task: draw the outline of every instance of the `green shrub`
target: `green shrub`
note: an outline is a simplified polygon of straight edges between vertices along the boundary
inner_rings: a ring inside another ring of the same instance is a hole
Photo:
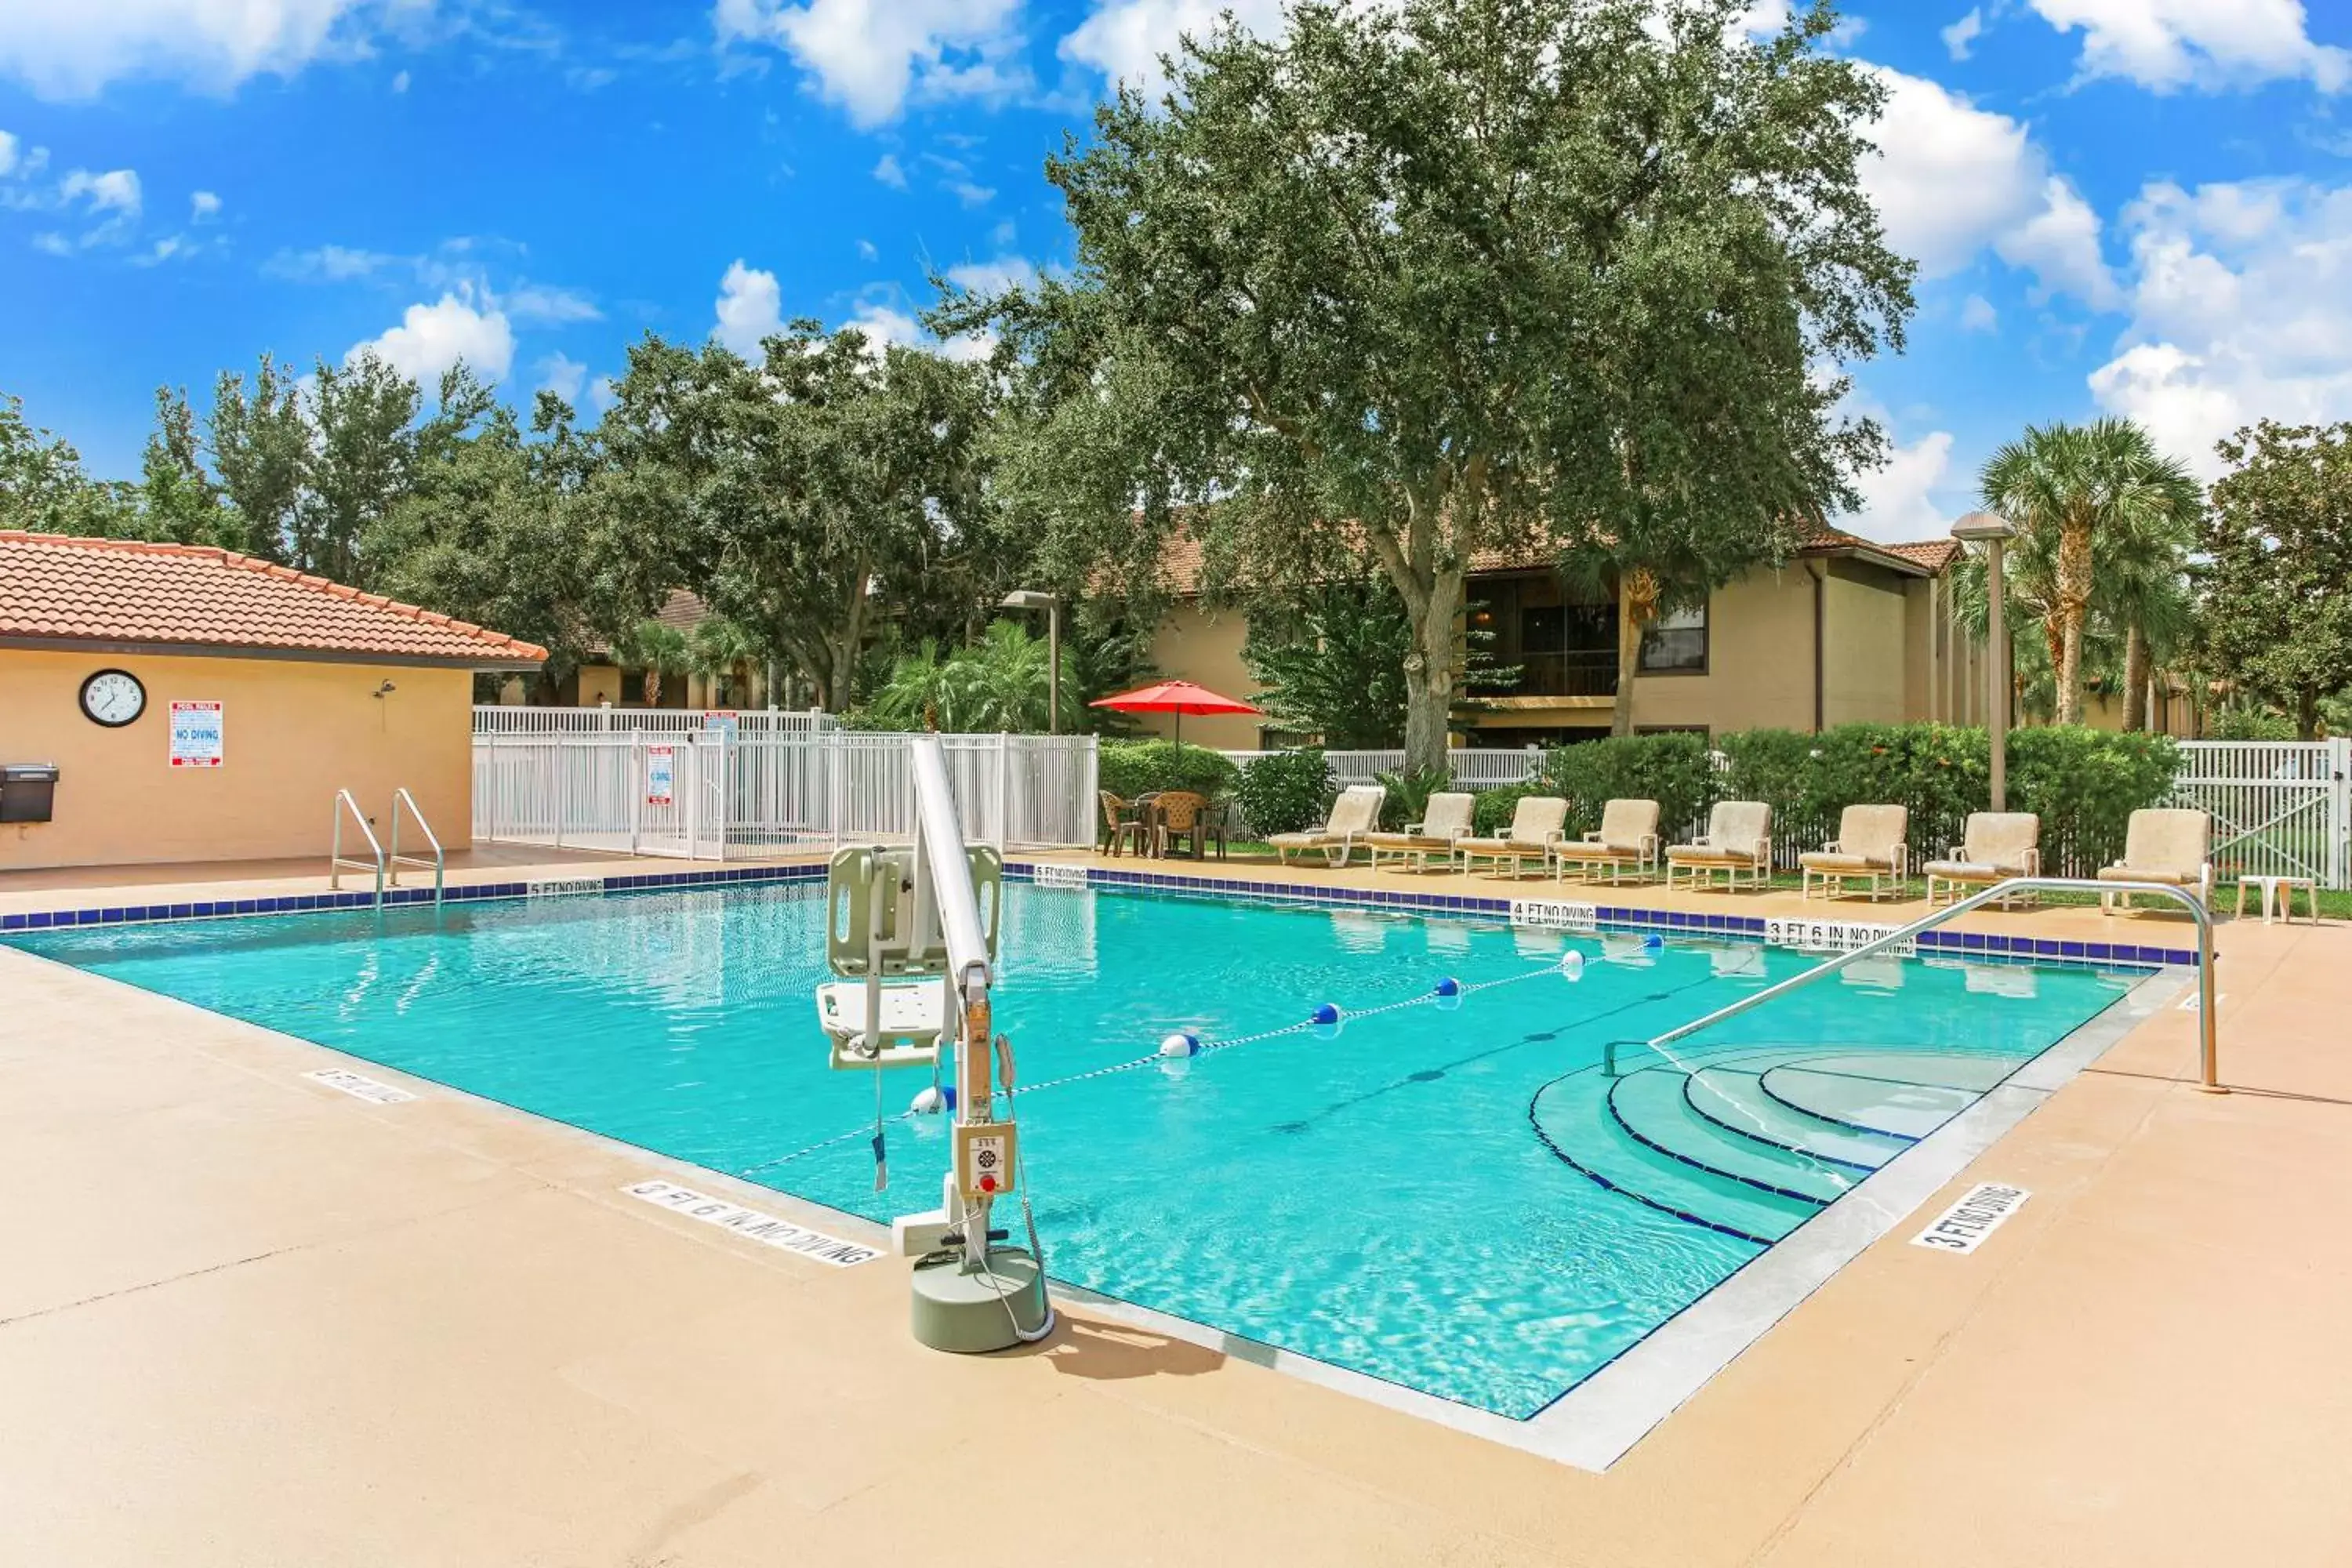
[[[1643,736],[1611,737],[1575,743],[1551,752],[1540,774],[1545,791],[1564,796],[1570,803],[1566,830],[1570,837],[1597,828],[1606,802],[1613,798],[1653,799],[1660,805],[1660,833],[1673,838],[1701,818],[1715,796],[1716,772],[1705,735],[1680,732]]]
[[[1241,771],[1237,795],[1247,830],[1256,836],[1305,830],[1323,824],[1336,790],[1322,750],[1311,749],[1268,754],[1254,760]]]
[[[1896,724],[1858,723],[1836,726],[1816,735],[1781,730],[1749,731],[1722,738],[1727,765],[1722,779],[1721,798],[1763,800],[1774,806],[1776,837],[1784,846],[1812,847],[1835,837],[1843,807],[1857,804],[1896,804],[1909,808],[1911,846],[1916,852],[1937,852],[1960,839],[1968,811],[1983,809],[1989,792],[1988,741],[1984,731],[1934,723]]]
[[[1214,800],[1231,793],[1239,782],[1240,772],[1235,763],[1220,752],[1194,745],[1179,745],[1168,741],[1103,741],[1098,747],[1098,786],[1128,801],[1151,791],[1187,790]]]
[[[2162,804],[2170,795],[2181,763],[2178,744],[2168,736],[2068,727],[2032,727],[2012,731],[2009,742],[2009,803],[2011,809],[2035,812],[2042,817],[2042,853],[2044,870],[2088,875],[2122,855],[2130,812]]]
[[[1375,779],[1384,789],[1379,826],[1386,831],[1400,831],[1407,825],[1424,821],[1430,795],[1452,788],[1451,773],[1442,768],[1417,771],[1381,772]]]
[[[1530,795],[1557,794],[1555,790],[1544,782],[1505,786],[1477,792],[1474,804],[1474,832],[1480,837],[1498,837],[1507,830],[1520,799]]]
[[[2254,742],[2296,741],[2299,737],[2294,721],[2284,715],[2252,707],[2241,706],[2225,709],[2215,714],[2209,729],[2209,738],[2219,741]]]

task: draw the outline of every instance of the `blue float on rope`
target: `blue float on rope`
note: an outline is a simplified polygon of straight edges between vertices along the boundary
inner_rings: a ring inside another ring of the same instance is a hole
[[[1560,973],[1571,983],[1580,981],[1584,973],[1585,959],[1581,951],[1570,950],[1562,954],[1559,965]]]
[[[1460,980],[1451,976],[1439,978],[1433,989],[1433,994],[1440,997],[1454,997],[1461,994],[1463,988]]]
[[[1311,1016],[1309,1022],[1320,1026],[1333,1026],[1339,1022],[1340,1013],[1335,1005],[1327,1002],[1318,1005]]]
[[[1648,933],[1643,935],[1641,945],[1645,950],[1655,950],[1662,949],[1664,945],[1663,937],[1655,933]]]
[[[1190,1032],[1171,1032],[1160,1044],[1159,1054],[1161,1058],[1189,1058],[1198,1053],[1201,1047],[1198,1037]]]

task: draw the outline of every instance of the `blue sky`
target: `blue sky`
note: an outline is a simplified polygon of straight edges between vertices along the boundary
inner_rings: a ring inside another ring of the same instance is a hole
[[[752,342],[779,319],[805,314],[911,341],[934,268],[983,279],[1067,261],[1068,237],[1041,163],[1115,75],[1149,70],[1157,49],[1219,8],[1206,0],[616,0],[530,6],[498,0],[7,0],[0,7],[0,384],[106,476],[134,475],[157,384],[202,388],[265,349],[304,363],[370,343],[425,377],[460,353],[520,398],[549,384],[589,406],[640,332]],[[1966,506],[1976,464],[2029,421],[2125,413],[2209,474],[2213,438],[2252,417],[2352,418],[2352,3],[2287,0],[1864,0],[1847,7],[1839,47],[1882,73],[1892,96],[1871,181],[1896,245],[1924,264],[1908,353],[1862,368],[1855,397],[1886,419],[1896,447],[1855,526],[1888,539],[1932,535]],[[1278,26],[1280,0],[1234,0],[1246,23]]]

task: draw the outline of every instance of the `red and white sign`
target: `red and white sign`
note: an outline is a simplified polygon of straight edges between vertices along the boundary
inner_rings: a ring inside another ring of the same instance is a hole
[[[646,803],[656,805],[668,805],[674,803],[674,749],[668,745],[647,748]]]
[[[218,768],[224,764],[224,705],[219,700],[173,700],[169,703],[170,732],[169,765],[173,768]]]

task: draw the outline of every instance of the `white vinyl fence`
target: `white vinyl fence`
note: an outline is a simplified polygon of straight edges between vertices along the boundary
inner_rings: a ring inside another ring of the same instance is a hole
[[[865,840],[911,838],[915,798],[907,735],[823,730],[759,734],[720,726],[676,731],[478,733],[473,742],[476,837],[488,840],[704,859]],[[1095,838],[1097,753],[1092,736],[941,735],[964,832],[972,839],[1004,846],[1087,846]]]
[[[473,710],[473,732],[477,737],[572,734],[680,733],[710,728],[731,729],[739,735],[799,734],[836,731],[841,727],[836,716],[818,710],[658,709],[611,707],[544,707],[478,703]]]
[[[1535,776],[1542,768],[1545,753],[1538,749],[1456,748],[1450,751],[1448,766],[1453,782],[1469,789],[1486,789],[1522,784]],[[1327,751],[1324,754],[1335,783],[1341,787],[1376,782],[1379,773],[1402,771],[1405,765],[1405,752],[1399,750]],[[1228,751],[1223,753],[1244,768],[1261,756],[1277,754],[1258,751]]]
[[[2213,816],[2212,858],[2221,876],[2286,875],[2314,878],[2323,888],[2352,887],[2352,795],[2347,795],[2347,773],[2352,773],[2352,740],[2341,738],[2318,742],[2190,742],[2182,743],[2183,764],[2173,804],[2206,810]]]

